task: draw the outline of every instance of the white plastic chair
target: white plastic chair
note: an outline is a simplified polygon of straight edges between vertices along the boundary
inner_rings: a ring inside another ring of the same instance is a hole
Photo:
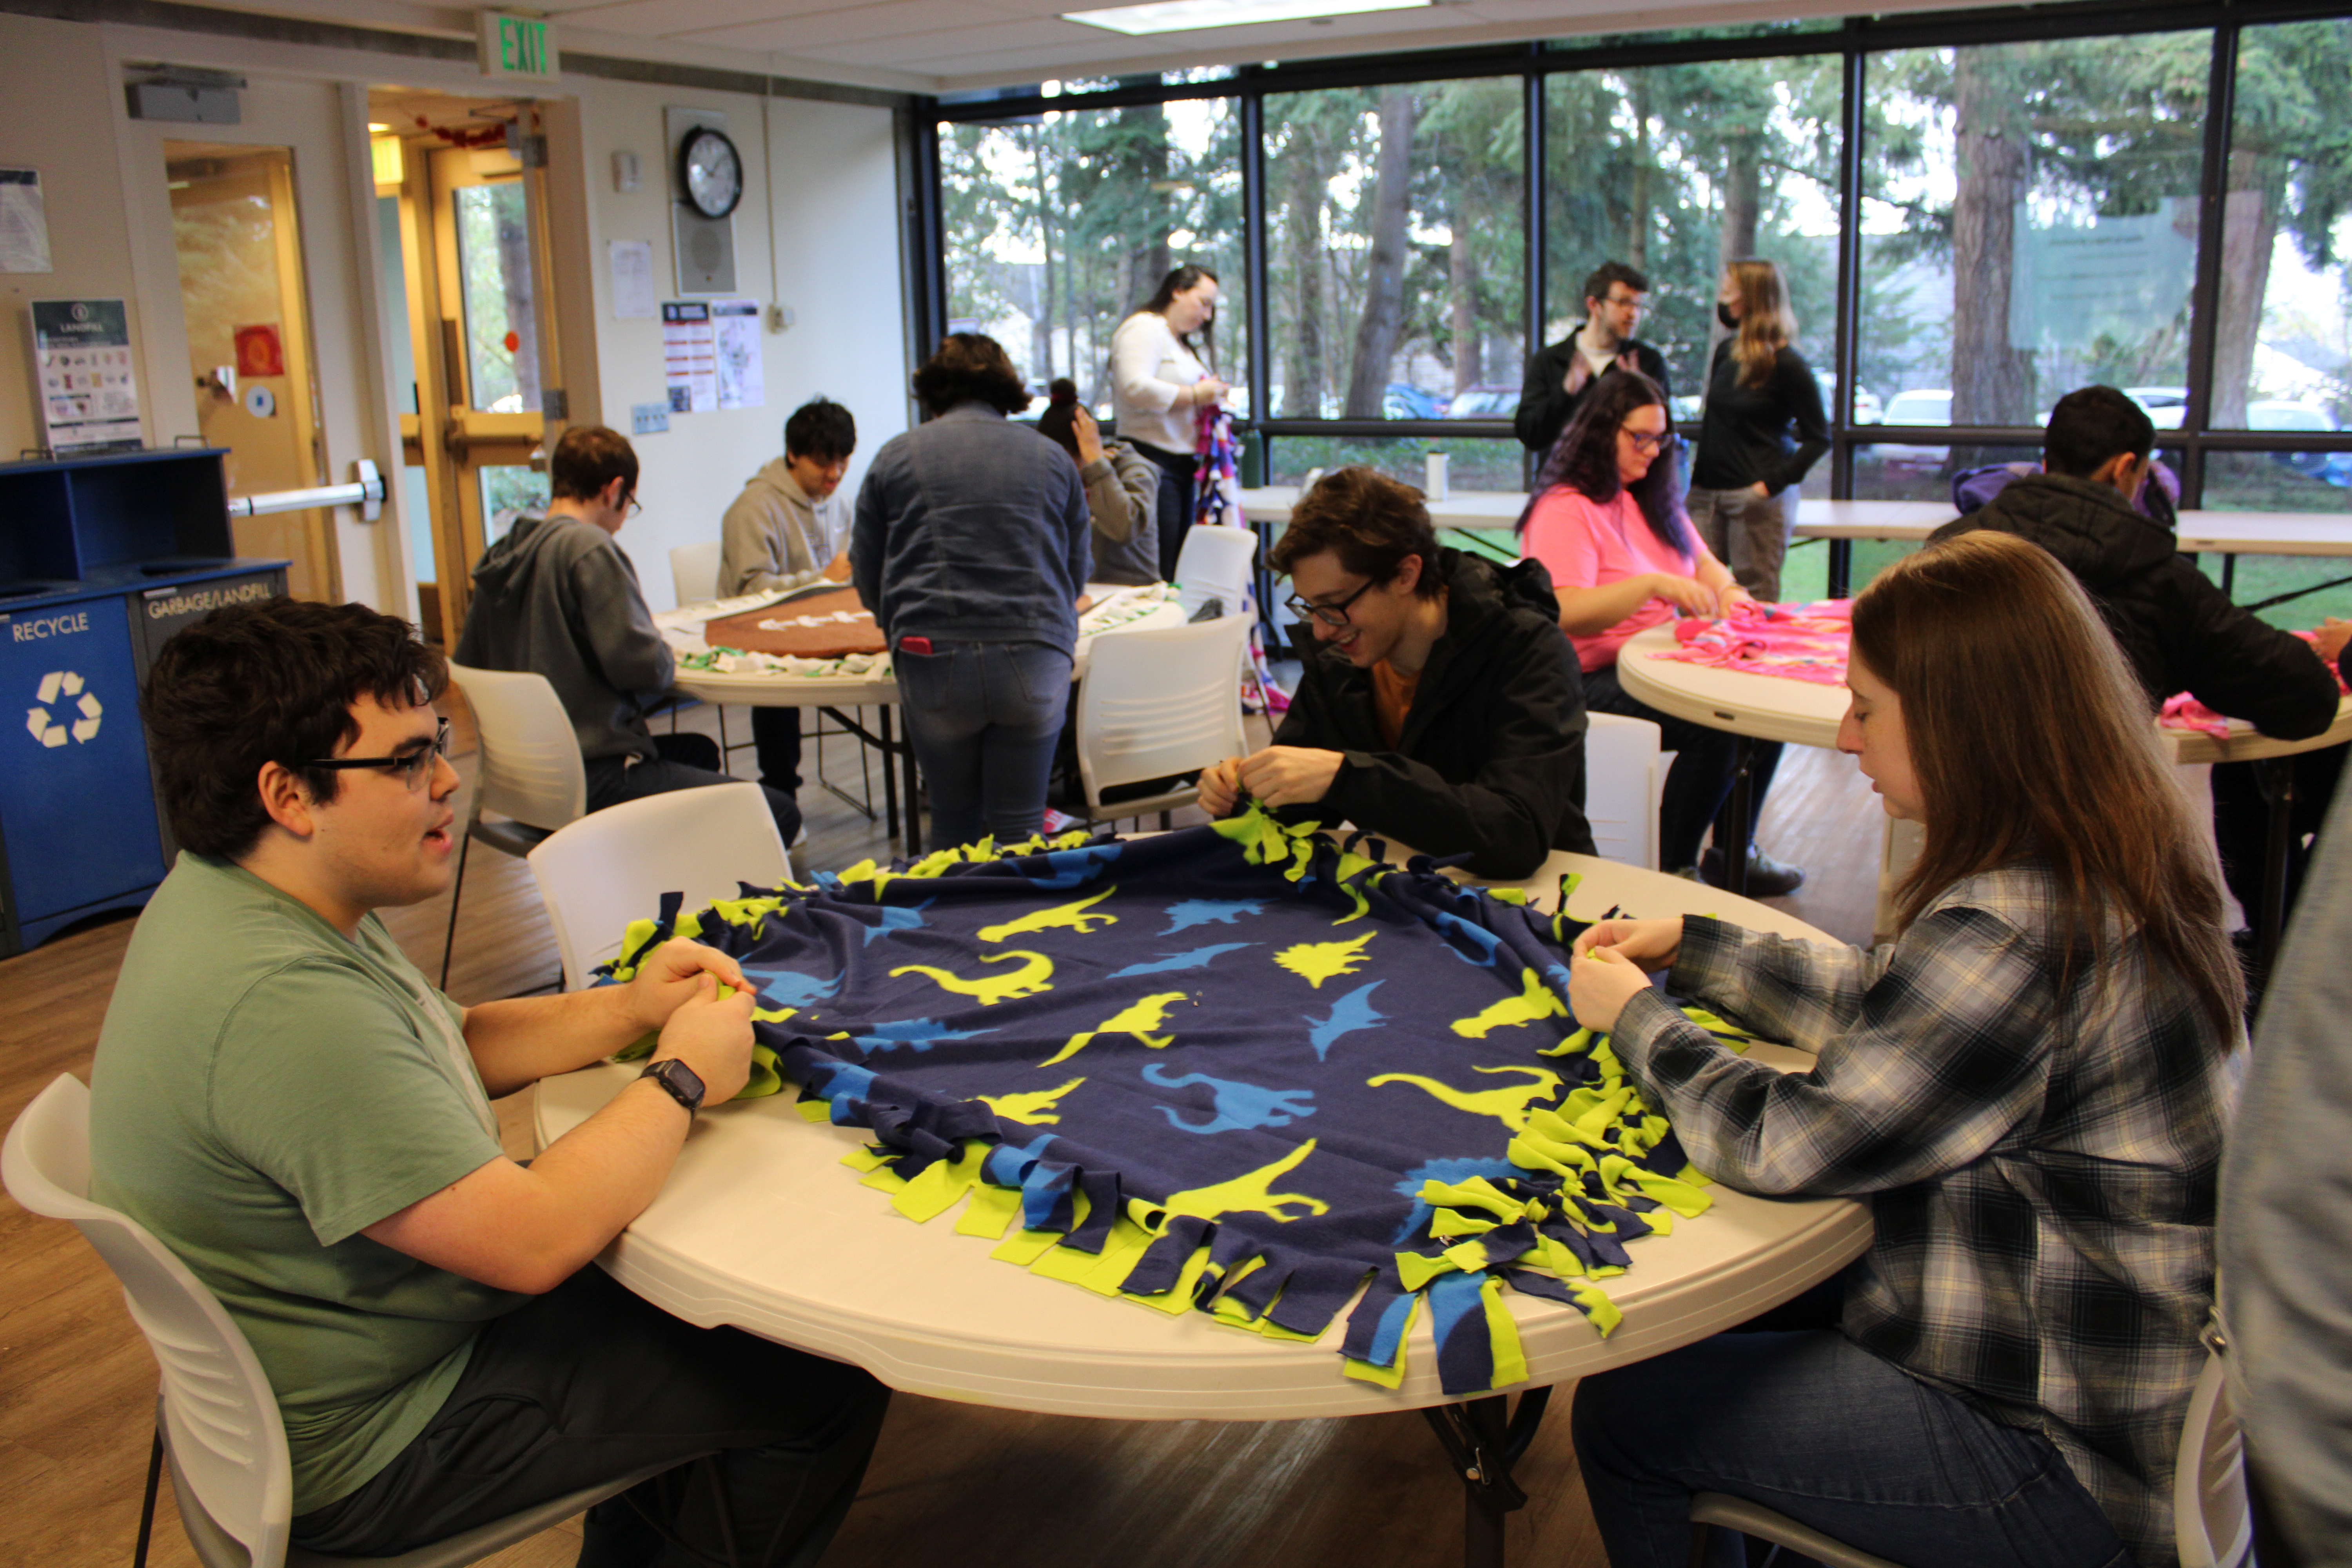
[[[1256,537],[1250,529],[1202,524],[1187,530],[1175,569],[1180,607],[1188,621],[1210,597],[1222,599],[1225,616],[1242,614],[1256,546]]]
[[[575,731],[551,682],[537,673],[486,670],[451,664],[451,679],[464,693],[476,719],[478,744],[477,782],[467,809],[440,983],[446,987],[468,849],[476,838],[508,855],[521,858],[552,832],[587,815],[584,767]],[[499,813],[501,819],[484,820],[484,811]]]
[[[2227,1390],[2224,1364],[2219,1354],[2210,1354],[2195,1384],[2177,1448],[2172,1500],[2176,1544],[2181,1568],[2247,1568],[2252,1558],[2252,1523],[2243,1469],[2242,1435]],[[1755,1502],[1711,1491],[1695,1496],[1689,1516],[1694,1525],[1734,1530],[1756,1539],[1792,1548],[1832,1568],[1902,1568],[1898,1564],[1853,1549]]]
[[[761,788],[749,782],[667,793],[612,806],[567,826],[530,850],[528,858],[558,942],[567,991],[583,988],[593,969],[618,954],[629,922],[653,914],[665,892],[681,891],[688,912],[717,900],[739,897],[739,882],[767,888],[792,879],[790,858]]]
[[[710,541],[672,547],[668,552],[676,602],[680,605],[725,597],[719,581],[723,552],[722,541]]]
[[[1190,785],[1141,798],[1104,802],[1104,792],[1129,784],[1196,772],[1244,751],[1239,683],[1250,620],[1237,612],[1212,621],[1167,628],[1108,632],[1094,639],[1077,705],[1076,744],[1086,814],[1093,821],[1169,811],[1197,798],[1198,787]]]
[[[113,1273],[163,1373],[136,1563],[144,1564],[161,1466],[168,1462],[186,1535],[205,1568],[460,1568],[559,1523],[639,1481],[675,1467],[675,1460],[525,1509],[457,1535],[395,1557],[345,1558],[289,1547],[293,1491],[289,1450],[275,1395],[247,1340],[210,1290],[157,1238],[124,1214],[89,1200],[89,1090],[71,1075],[60,1075],[24,1110],[0,1146],[0,1174],[10,1194],[29,1212],[75,1224]]]
[[[1612,713],[1591,713],[1585,742],[1587,815],[1599,854],[1604,858],[1654,870],[1658,868],[1657,827],[1662,728],[1656,722]]]

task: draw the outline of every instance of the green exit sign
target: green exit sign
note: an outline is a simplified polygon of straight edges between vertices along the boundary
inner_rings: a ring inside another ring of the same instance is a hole
[[[551,24],[543,18],[489,11],[479,12],[481,68],[485,76],[494,78],[525,78],[552,80],[558,74],[555,44]]]

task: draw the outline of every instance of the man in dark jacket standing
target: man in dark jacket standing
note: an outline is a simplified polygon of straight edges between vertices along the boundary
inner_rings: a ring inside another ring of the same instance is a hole
[[[1227,759],[1202,774],[1201,805],[1213,816],[1229,815],[1246,797],[1295,816],[1349,822],[1435,856],[1466,854],[1469,871],[1496,879],[1530,877],[1553,848],[1595,852],[1583,805],[1586,717],[1574,653],[1559,628],[1549,574],[1535,561],[1506,567],[1438,545],[1419,491],[1366,468],[1346,468],[1325,478],[1297,505],[1271,561],[1295,583],[1291,606],[1313,634],[1299,689],[1270,746],[1246,758]]]
[[[626,438],[604,426],[575,426],[564,432],[549,460],[551,499],[542,510],[520,513],[509,532],[487,551],[473,574],[473,596],[454,662],[482,669],[536,672],[549,679],[571,720],[583,753],[590,811],[673,790],[728,784],[717,744],[705,735],[651,733],[642,713],[669,691],[676,669],[672,653],[655,626],[630,561],[614,537],[636,508],[637,460]],[[792,795],[762,786],[784,843],[793,843],[803,823]]]
[[[2046,549],[2069,569],[2090,595],[2155,707],[2184,689],[2220,713],[2247,721],[2266,736],[2300,741],[2326,731],[2336,713],[2337,687],[2326,666],[2306,644],[2234,605],[2179,551],[2174,534],[2137,510],[2134,502],[2149,472],[2155,429],[2140,405],[2116,388],[2096,384],[2070,393],[2055,405],[2046,428],[2042,472],[2013,479],[1988,505],[1936,531],[1930,544],[1974,529],[1990,528],[2021,536]],[[2212,769],[2216,831],[2230,887],[2250,915],[2260,886],[2266,810],[2248,763],[2221,763]],[[2296,842],[2318,826],[2341,763],[2341,746],[2296,757],[2298,802]]]
[[[1657,384],[1663,395],[1671,396],[1666,363],[1656,349],[1633,336],[1643,313],[1649,285],[1644,274],[1622,263],[1604,262],[1587,279],[1584,289],[1588,318],[1577,331],[1537,352],[1528,361],[1522,394],[1514,416],[1515,435],[1538,458],[1548,453],[1600,380],[1611,369],[1636,370]]]

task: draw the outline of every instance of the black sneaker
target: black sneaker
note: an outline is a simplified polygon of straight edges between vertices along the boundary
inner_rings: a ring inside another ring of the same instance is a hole
[[[1760,849],[1751,847],[1747,870],[1748,879],[1747,895],[1755,898],[1770,898],[1787,895],[1805,883],[1805,869],[1780,861]],[[1711,846],[1703,852],[1697,868],[1703,880],[1719,889],[1728,886],[1724,861],[1718,850]]]

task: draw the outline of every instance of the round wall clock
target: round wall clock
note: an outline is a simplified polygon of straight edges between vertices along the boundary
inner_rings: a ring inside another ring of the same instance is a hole
[[[710,127],[698,127],[689,132],[680,145],[678,168],[680,184],[688,205],[703,216],[713,219],[728,216],[740,202],[743,185],[741,165],[736,147],[725,133]]]

